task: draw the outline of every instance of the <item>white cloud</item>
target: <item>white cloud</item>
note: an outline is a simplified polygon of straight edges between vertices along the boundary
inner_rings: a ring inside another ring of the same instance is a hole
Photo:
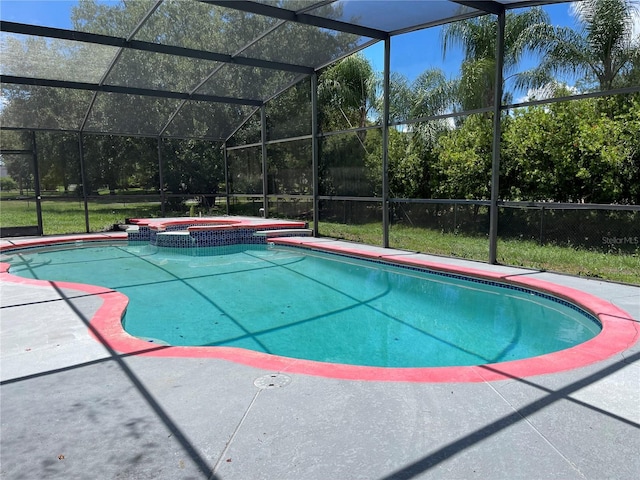
[[[556,92],[558,88],[563,88],[568,90],[570,94],[579,94],[580,92],[576,87],[563,83],[552,82],[541,87],[533,89],[529,89],[525,95],[517,99],[516,103],[520,103],[538,100],[544,100],[556,97],[555,91]]]

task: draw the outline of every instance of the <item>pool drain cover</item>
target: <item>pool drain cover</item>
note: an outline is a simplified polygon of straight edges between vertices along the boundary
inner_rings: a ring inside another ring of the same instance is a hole
[[[280,388],[287,386],[291,382],[291,378],[289,376],[282,374],[270,374],[258,378],[254,381],[254,385],[259,388],[263,389]]]

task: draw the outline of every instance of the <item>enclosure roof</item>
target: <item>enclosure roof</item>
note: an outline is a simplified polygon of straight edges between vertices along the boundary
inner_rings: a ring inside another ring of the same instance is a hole
[[[38,21],[37,2],[28,19],[11,17],[11,3],[23,0],[1,0],[1,49],[0,70],[2,86],[0,116],[1,128],[225,140],[261,105],[301,79],[347,55],[394,35],[512,8],[553,3],[557,1],[495,0],[474,1],[454,0],[284,0],[234,1],[204,0],[68,1],[71,18],[61,22],[58,15],[46,15]]]

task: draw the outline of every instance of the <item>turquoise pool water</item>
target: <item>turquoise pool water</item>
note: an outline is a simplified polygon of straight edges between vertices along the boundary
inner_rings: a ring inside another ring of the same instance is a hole
[[[380,263],[296,248],[250,245],[211,248],[210,256],[192,256],[162,251],[150,246],[121,245],[117,246],[69,247],[65,249],[25,250],[2,257],[11,264],[10,273],[28,278],[86,283],[108,287],[124,293],[131,299],[122,325],[129,334],[162,344],[189,346],[233,346],[282,356],[327,362],[384,367],[468,366],[527,358],[564,349],[586,341],[599,333],[600,327],[596,320],[576,307],[533,292]]]

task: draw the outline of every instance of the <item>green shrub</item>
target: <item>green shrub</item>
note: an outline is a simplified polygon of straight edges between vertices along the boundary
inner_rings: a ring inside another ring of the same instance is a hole
[[[4,191],[7,190],[14,190],[18,189],[18,185],[16,181],[9,177],[4,177],[0,178],[0,190]]]

